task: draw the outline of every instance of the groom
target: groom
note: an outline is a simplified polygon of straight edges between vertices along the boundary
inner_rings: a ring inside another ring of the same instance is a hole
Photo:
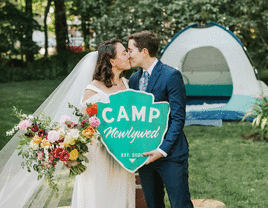
[[[178,70],[164,64],[155,57],[158,50],[159,44],[157,35],[149,31],[142,31],[129,36],[128,49],[130,57],[130,62],[132,67],[141,67],[140,70],[132,75],[129,80],[129,84],[130,88],[154,94],[155,102],[162,101],[168,101],[171,108],[168,125],[168,130],[162,143],[158,149],[142,154],[149,157],[146,165],[139,169],[139,173],[148,208],[160,208],[165,207],[164,202],[164,185],[166,188],[172,208],[193,208],[190,198],[188,183],[188,158],[189,154],[188,143],[183,131],[185,120],[186,94],[184,85],[181,74]]]

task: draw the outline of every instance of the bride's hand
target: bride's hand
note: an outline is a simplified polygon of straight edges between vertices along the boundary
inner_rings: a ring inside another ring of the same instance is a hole
[[[69,169],[73,166],[74,166],[78,165],[78,162],[76,161],[67,161],[63,164]]]

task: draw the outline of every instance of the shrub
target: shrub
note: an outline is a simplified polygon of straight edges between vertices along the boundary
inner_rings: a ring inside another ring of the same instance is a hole
[[[244,119],[247,117],[251,116],[255,117],[252,123],[253,126],[256,126],[261,128],[262,136],[261,134],[262,139],[268,141],[268,98],[264,97],[257,99],[257,101],[249,113],[245,115]]]

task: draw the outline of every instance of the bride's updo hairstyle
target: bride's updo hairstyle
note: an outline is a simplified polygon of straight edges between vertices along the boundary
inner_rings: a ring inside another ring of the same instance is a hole
[[[112,38],[112,39],[105,41],[99,45],[98,50],[98,57],[96,66],[95,71],[93,76],[93,80],[97,80],[103,82],[107,88],[109,88],[113,86],[112,80],[114,77],[114,75],[112,71],[112,66],[110,60],[116,58],[116,44],[121,42],[120,40],[116,38]]]

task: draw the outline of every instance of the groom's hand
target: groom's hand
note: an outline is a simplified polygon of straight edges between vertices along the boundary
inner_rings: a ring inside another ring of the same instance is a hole
[[[149,158],[146,163],[147,166],[150,162],[151,163],[160,158],[163,156],[159,151],[155,150],[152,151],[143,153],[143,156],[149,156]]]

